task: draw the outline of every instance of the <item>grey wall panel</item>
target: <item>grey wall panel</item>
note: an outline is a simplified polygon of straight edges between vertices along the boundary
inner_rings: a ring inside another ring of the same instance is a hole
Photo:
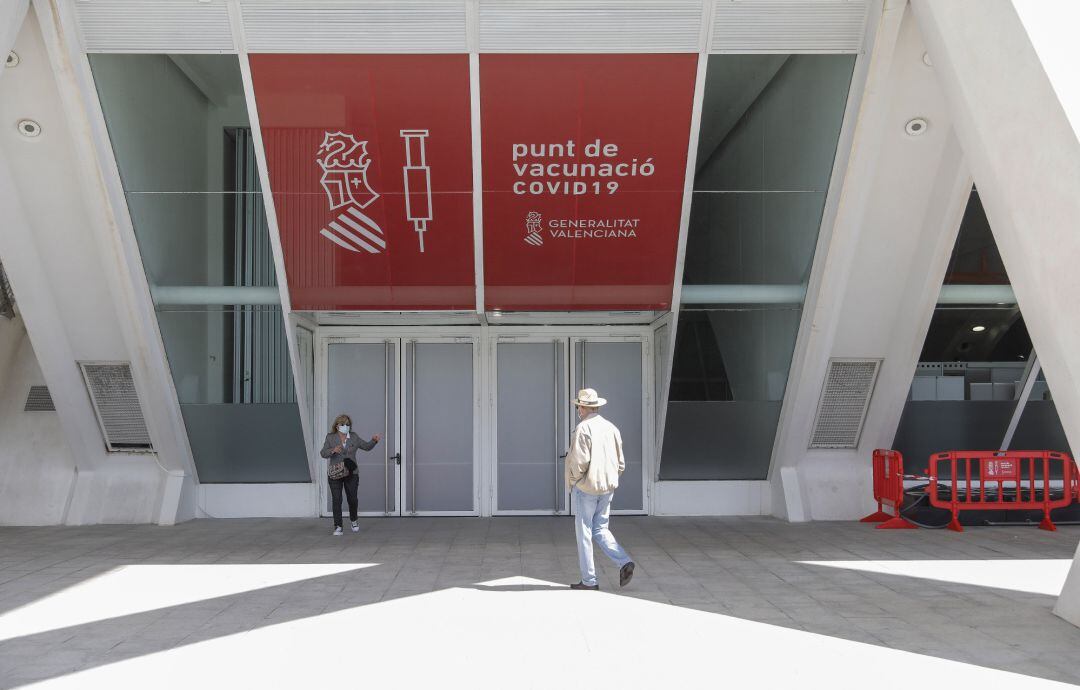
[[[1016,403],[1011,401],[909,401],[906,406],[892,447],[904,454],[906,473],[921,473],[931,454],[951,450],[995,450],[999,448]],[[1025,408],[1011,446],[1012,450],[1049,450],[1071,452],[1053,401],[1030,401]]]
[[[201,483],[242,483],[307,482],[311,480],[296,403],[276,404],[180,404]]]
[[[660,475],[661,480],[762,480],[767,478],[768,464],[781,405],[780,401],[706,402],[674,402],[669,402]]]

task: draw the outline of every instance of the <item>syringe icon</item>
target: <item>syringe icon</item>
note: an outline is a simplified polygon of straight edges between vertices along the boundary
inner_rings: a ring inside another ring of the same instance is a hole
[[[430,170],[426,162],[425,141],[429,134],[429,130],[400,130],[400,136],[405,139],[406,157],[406,165],[403,169],[407,219],[412,222],[419,237],[420,252],[424,253],[424,233],[427,229],[427,224],[432,218],[432,203]]]

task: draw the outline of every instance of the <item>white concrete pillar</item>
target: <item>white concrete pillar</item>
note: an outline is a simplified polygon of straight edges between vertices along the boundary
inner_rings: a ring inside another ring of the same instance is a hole
[[[1074,35],[1080,13],[1076,2],[1037,3],[1002,0],[912,0],[912,5],[948,103],[950,115],[973,176],[1031,338],[1042,364],[1071,448],[1080,449],[1080,313],[1077,304],[1076,272],[1080,267],[1080,144],[1075,127],[1080,121],[1080,75],[1074,67],[1080,63],[1080,46]],[[1076,561],[1055,612],[1080,626],[1080,561]],[[1060,70],[1063,58],[1070,68]]]
[[[22,61],[0,81],[0,122],[14,123],[29,117],[42,125],[38,136],[26,137],[13,126],[0,127],[0,208],[5,212],[0,251],[40,367],[54,401],[63,433],[77,470],[62,519],[67,524],[110,522],[158,522],[166,525],[176,520],[182,489],[175,482],[194,475],[163,349],[157,336],[152,304],[135,247],[119,245],[115,219],[111,216],[92,144],[102,139],[90,129],[74,83],[72,64],[61,48],[61,34],[51,13],[43,19],[37,4],[24,21],[15,45]],[[78,366],[79,361],[130,361],[156,454],[108,452]],[[133,283],[138,277],[145,282],[140,293]],[[27,494],[34,492],[30,484],[23,484]],[[54,7],[41,2],[48,14]]]
[[[856,519],[872,512],[871,451],[892,444],[970,191],[971,180],[946,111],[946,103],[933,70],[923,61],[924,45],[906,3],[887,3],[877,29],[848,158],[838,158],[836,166],[844,175],[829,192],[839,198],[833,223],[824,220],[805,308],[804,323],[793,361],[770,474],[774,512],[791,520]],[[880,359],[882,364],[857,449],[808,449],[825,376],[830,358]],[[924,118],[931,124],[918,136],[907,135],[904,125],[913,118]]]

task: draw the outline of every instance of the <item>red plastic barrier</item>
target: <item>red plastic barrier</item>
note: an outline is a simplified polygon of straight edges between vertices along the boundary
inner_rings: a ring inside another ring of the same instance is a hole
[[[1057,530],[1050,517],[1050,510],[1070,505],[1078,496],[1078,472],[1074,461],[1068,454],[1050,451],[952,451],[934,454],[930,459],[928,493],[933,506],[951,511],[953,517],[947,529],[963,532],[958,517],[961,510],[1040,510],[1044,513],[1039,528],[1052,531]],[[1056,489],[1054,485],[1059,480],[1061,484],[1060,495],[1055,497]],[[942,474],[943,464],[948,476]]]
[[[877,529],[916,529],[915,525],[903,518],[900,512],[904,498],[904,475],[902,454],[894,450],[878,449],[873,452],[873,489],[874,497],[878,504],[878,511],[862,519],[861,522],[878,522]],[[886,507],[892,509],[892,514],[885,512]]]

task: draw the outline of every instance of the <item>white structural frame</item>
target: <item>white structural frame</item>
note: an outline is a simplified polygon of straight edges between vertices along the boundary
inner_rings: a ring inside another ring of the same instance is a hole
[[[481,119],[479,33],[479,10],[477,2],[467,2],[466,7],[466,39],[468,51],[469,68],[470,110],[472,173],[473,228],[473,250],[475,297],[475,309],[480,323],[486,323],[485,307],[483,217],[482,136]]]
[[[237,40],[242,83],[249,124],[255,146],[255,154],[277,284],[290,365],[292,373],[304,445],[310,445],[316,434],[303,411],[311,408],[304,389],[301,365],[295,328],[296,322],[292,315],[291,301],[275,202],[273,196],[258,110],[239,5],[231,1],[228,5],[230,20]],[[317,477],[318,463],[308,463],[313,482]]]
[[[707,70],[709,58],[708,46],[710,42],[714,2],[704,2],[699,53],[691,117],[682,204],[676,249],[676,260],[673,278],[672,298],[669,313],[669,339],[662,372],[657,372],[663,382],[660,394],[662,398],[656,401],[660,408],[656,432],[655,453],[657,460],[654,478],[658,479],[660,460],[662,453],[669,394],[669,384],[673,368],[678,319],[682,298],[682,286],[685,269],[686,249],[696,170]]]
[[[847,101],[836,148],[805,295],[800,305],[801,313],[794,347],[783,394],[781,409],[773,442],[767,477],[771,482],[778,479],[775,475],[782,435],[792,432],[789,423],[793,388],[806,361],[810,337],[810,327],[815,318],[827,262],[824,259],[833,240],[845,178],[849,167],[867,83],[873,51],[883,9],[882,4],[876,3],[869,13],[863,51],[857,53],[849,86]],[[797,504],[795,512],[786,516],[792,521],[804,521],[807,517],[802,510],[803,506]],[[864,419],[872,397],[872,390],[863,412]],[[788,476],[793,480],[798,477],[793,471]],[[826,373],[829,365],[827,360],[823,365]]]
[[[100,239],[124,271],[106,277],[114,293],[123,298],[121,312],[130,318],[121,320],[123,340],[129,351],[133,380],[153,447],[152,456],[163,477],[155,523],[165,525],[175,524],[187,512],[182,503],[184,478],[190,477],[193,488],[198,486],[198,476],[175,385],[170,372],[150,290],[110,138],[86,52],[79,46],[71,4],[34,0],[32,4],[47,48],[55,65],[59,90],[80,164],[80,172],[87,187],[83,196],[94,217],[86,224],[93,229],[106,224],[108,234]]]
[[[401,465],[396,465],[397,487],[396,510],[391,515],[405,517],[434,516],[474,516],[482,514],[480,498],[481,480],[481,408],[481,333],[477,327],[435,326],[431,327],[404,327],[382,328],[360,327],[320,327],[316,333],[315,362],[315,375],[316,421],[329,419],[327,394],[328,386],[329,344],[350,343],[378,343],[391,342],[395,348],[394,371],[390,372],[391,384],[395,386],[398,409],[395,419],[395,438],[398,446],[392,450],[401,454]],[[410,486],[404,468],[411,466],[411,448],[404,438],[410,431],[406,419],[410,403],[410,392],[404,384],[407,364],[405,360],[407,345],[426,343],[469,343],[472,347],[473,375],[473,509],[469,511],[407,511]],[[314,439],[309,445],[312,463],[318,463],[319,473],[313,476],[319,488],[314,494],[317,502],[313,507],[313,514],[323,516],[331,514],[326,510],[328,486],[320,454],[322,439]],[[366,516],[382,516],[383,512],[369,512]]]
[[[643,372],[650,382],[643,391],[643,396],[648,399],[652,412],[643,417],[643,430],[648,435],[647,447],[652,456],[648,465],[650,472],[646,488],[647,498],[645,505],[651,510],[649,487],[658,480],[659,459],[662,451],[662,439],[666,413],[668,388],[677,337],[678,315],[682,300],[682,285],[690,210],[693,199],[693,188],[703,104],[705,80],[709,57],[713,53],[712,44],[717,3],[726,0],[701,0],[701,17],[698,42],[695,50],[680,50],[675,51],[698,55],[698,61],[688,143],[683,205],[681,211],[676,248],[676,262],[670,311],[664,314],[643,312],[635,319],[618,312],[580,316],[576,314],[566,318],[565,323],[589,323],[580,328],[614,328],[616,324],[631,321],[642,325],[643,331],[648,331],[645,350],[652,352],[654,329],[666,322],[668,326],[668,341],[664,353],[655,353],[662,364],[658,372],[656,362],[650,358],[644,362]],[[279,228],[260,129],[258,111],[252,82],[243,11],[240,0],[221,0],[226,6],[233,39],[231,47],[218,50],[205,50],[180,48],[168,51],[139,48],[110,50],[101,52],[183,52],[236,54],[240,63],[245,98],[250,123],[256,146],[256,159],[267,216],[278,284],[278,294],[284,318],[289,355],[305,444],[310,448],[317,439],[317,400],[305,400],[303,364],[300,360],[295,327],[302,324],[314,333],[316,345],[314,355],[316,380],[319,374],[318,354],[320,333],[329,326],[317,326],[312,322],[324,320],[318,315],[292,312]],[[497,325],[500,315],[485,313],[484,280],[482,177],[482,160],[480,122],[480,62],[483,52],[504,52],[481,50],[480,0],[460,0],[465,12],[465,38],[464,49],[456,48],[433,50],[424,46],[359,50],[330,50],[321,52],[342,53],[348,52],[377,53],[397,52],[404,53],[435,53],[468,54],[469,64],[473,190],[474,277],[476,289],[474,314],[470,315],[424,312],[372,314],[357,313],[352,323],[387,324],[380,332],[390,327],[397,332],[404,332],[413,327],[405,325],[430,322],[433,326],[417,326],[415,328],[441,330],[433,324],[444,323],[461,323],[465,320],[477,322],[482,334],[489,323],[500,329],[517,327]],[[837,180],[836,161],[846,160],[847,152],[838,147],[834,163],[834,173],[830,185],[813,263],[810,285],[812,290],[822,269],[819,265],[821,250],[829,236],[826,230],[833,219],[830,213],[835,214],[834,187]],[[64,22],[72,46],[85,64],[86,48],[77,46],[81,34],[73,8],[66,6]],[[808,307],[813,295],[808,293],[797,336],[793,368],[805,345],[805,334],[810,320]],[[671,49],[606,45],[598,43],[597,53],[628,53],[671,52]],[[841,136],[841,146],[850,127],[848,119],[858,111],[853,106],[853,97],[863,85],[854,75],[849,90],[848,106]],[[866,2],[870,7],[865,35],[872,36],[883,3],[891,0],[851,0],[855,2]],[[311,474],[311,501],[319,508],[319,492],[316,488],[320,481],[321,465],[314,457],[309,459],[309,470]],[[862,49],[855,51],[853,45],[851,50],[797,50],[781,52],[858,52],[854,74],[860,74],[860,66],[867,61],[866,46],[868,42],[864,36]],[[174,404],[174,421],[190,458],[190,453],[178,404]],[[516,314],[507,316],[508,321],[519,318],[525,320],[535,318],[538,324],[546,321],[551,315]],[[98,146],[97,155],[110,160],[98,162],[103,166],[110,164],[114,172],[116,167],[111,155],[111,148],[104,151]],[[564,53],[577,51],[566,49],[525,48],[525,51],[539,53]],[[492,504],[490,496],[481,495],[479,504],[481,513],[487,513]],[[284,49],[280,51],[267,50],[258,52],[320,52],[313,50]],[[152,9],[153,2],[135,3],[131,6],[137,11],[141,5]],[[627,0],[622,3],[613,3],[625,9],[633,7],[633,0]],[[175,400],[176,392],[170,376],[166,384]],[[770,464],[770,477],[778,443],[774,438],[773,453]],[[781,420],[776,433],[778,439],[783,425],[784,413],[782,407]],[[546,325],[545,330],[554,333],[559,327]],[[337,319],[337,313],[326,313],[326,319]],[[36,7],[45,6],[45,0],[34,0]],[[131,233],[129,217],[125,228]],[[791,385],[792,376],[790,371],[787,386]],[[183,32],[190,29],[177,27],[177,31]],[[156,319],[152,326],[157,333]],[[789,392],[785,387],[785,402]],[[748,53],[762,51],[747,49]],[[657,376],[661,385],[655,386]],[[192,472],[193,479],[197,482],[197,476]],[[118,172],[114,181],[118,185]],[[447,0],[447,4],[454,4],[452,0]],[[346,329],[353,326],[342,324]],[[358,1],[357,6],[366,4]],[[126,205],[122,215],[126,215]],[[123,198],[121,189],[119,199]],[[483,375],[487,376],[486,368]]]

